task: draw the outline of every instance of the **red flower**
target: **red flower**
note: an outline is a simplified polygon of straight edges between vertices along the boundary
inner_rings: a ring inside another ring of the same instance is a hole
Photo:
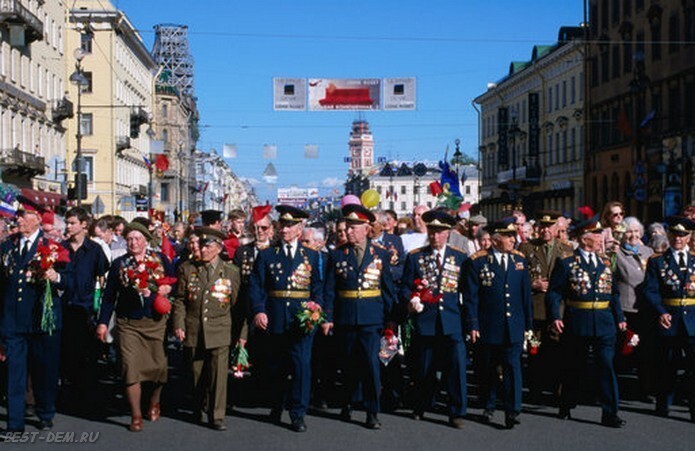
[[[383,335],[387,340],[391,340],[393,338],[395,334],[393,330],[389,328],[388,328],[384,330]]]

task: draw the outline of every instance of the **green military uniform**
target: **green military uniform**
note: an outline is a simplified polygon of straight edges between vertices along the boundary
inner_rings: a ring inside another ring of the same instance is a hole
[[[186,261],[179,269],[173,314],[174,329],[183,329],[186,334],[184,342],[185,355],[192,371],[197,408],[207,413],[210,424],[225,418],[230,346],[234,337],[246,339],[246,330],[243,311],[238,308],[237,298],[240,285],[240,271],[232,263],[223,261],[218,256],[211,263]]]

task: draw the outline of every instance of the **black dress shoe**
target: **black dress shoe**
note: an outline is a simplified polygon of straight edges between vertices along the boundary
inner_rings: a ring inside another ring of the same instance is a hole
[[[368,429],[376,430],[381,428],[381,424],[378,419],[376,413],[367,413],[367,415],[365,425]]]
[[[216,420],[211,424],[211,428],[216,431],[226,431],[227,427],[224,421],[225,420]]]
[[[340,413],[340,419],[343,421],[347,422],[351,421],[352,412],[352,408],[349,406],[345,407],[343,407]]]
[[[269,416],[270,421],[276,424],[280,424],[281,423],[282,409],[277,408],[273,408],[270,413]]]
[[[560,419],[565,420],[571,419],[571,411],[569,408],[565,407],[561,407],[559,410],[557,417]]]
[[[608,427],[615,428],[622,428],[627,423],[617,415],[602,415],[601,424]]]
[[[505,416],[505,427],[508,429],[513,429],[514,427],[515,426],[520,424],[520,421],[518,417],[518,414],[511,414]]]
[[[295,432],[306,432],[307,428],[303,418],[299,418],[292,420],[291,426],[291,430]]]
[[[54,425],[52,420],[40,420],[37,426],[37,429],[41,431],[47,431],[52,429]]]
[[[453,427],[457,429],[463,429],[464,427],[464,418],[462,417],[451,417],[449,420],[449,424]]]
[[[485,409],[482,414],[481,419],[484,424],[488,424],[491,423],[494,415],[494,412],[491,410]]]

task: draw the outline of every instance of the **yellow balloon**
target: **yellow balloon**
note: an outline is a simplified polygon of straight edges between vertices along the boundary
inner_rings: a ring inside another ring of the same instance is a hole
[[[376,190],[372,189],[367,189],[369,190],[364,191],[361,196],[361,200],[364,207],[371,208],[377,206],[380,200],[380,195]]]

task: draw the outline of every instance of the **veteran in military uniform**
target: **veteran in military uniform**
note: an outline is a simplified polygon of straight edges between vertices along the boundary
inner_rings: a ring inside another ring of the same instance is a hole
[[[579,247],[572,256],[559,260],[552,272],[546,300],[549,318],[556,333],[561,334],[561,342],[564,361],[559,416],[563,420],[571,417],[571,409],[576,406],[581,374],[586,365],[590,349],[593,349],[600,387],[599,398],[602,409],[601,423],[605,426],[617,428],[623,427],[625,423],[618,415],[619,392],[613,361],[615,352],[616,330],[625,328],[626,324],[620,305],[617,286],[614,282],[609,260],[598,253],[602,246],[603,229],[597,216],[578,223],[572,231],[579,241]],[[561,309],[563,301],[565,309],[562,316]]]
[[[550,275],[558,259],[569,257],[573,253],[573,249],[569,244],[557,240],[556,223],[562,213],[551,210],[539,211],[536,222],[539,226],[539,238],[520,244],[518,250],[525,255],[530,269],[534,320],[534,334],[542,341],[537,355],[529,358],[529,386],[531,395],[538,398],[545,386],[550,385],[554,391],[557,387],[557,377],[555,367],[555,361],[559,356],[559,345],[556,335],[549,333],[546,311],[545,298],[549,284]]]
[[[349,422],[352,411],[352,403],[359,398],[357,388],[361,385],[364,406],[367,412],[365,425],[372,430],[382,427],[378,419],[380,384],[379,352],[381,335],[386,322],[390,317],[396,298],[390,266],[390,255],[384,247],[368,239],[369,224],[375,221],[374,214],[361,205],[347,205],[341,209],[347,224],[348,242],[331,251],[327,267],[325,294],[325,306],[327,321],[322,327],[326,334],[335,326],[336,337],[344,368],[346,390],[343,409],[340,417]]]
[[[323,290],[316,251],[302,245],[299,240],[304,220],[309,217],[305,211],[291,206],[278,205],[280,242],[260,252],[255,262],[249,285],[249,295],[254,328],[269,333],[270,348],[273,353],[268,369],[272,380],[273,406],[270,417],[279,424],[286,399],[289,408],[292,431],[305,432],[307,428],[304,419],[310,399],[311,379],[311,356],[313,332],[307,334],[301,328],[296,316],[305,302],[312,301],[323,306]],[[291,385],[288,389],[286,377],[292,375]]]
[[[510,429],[519,423],[518,417],[521,410],[522,385],[521,356],[525,332],[532,329],[533,324],[530,274],[527,261],[523,254],[514,249],[516,238],[515,217],[507,217],[489,226],[493,244],[490,249],[477,252],[467,260],[464,299],[467,308],[466,320],[472,343],[481,342],[478,356],[481,381],[481,397],[484,408],[483,419],[487,422],[492,420],[496,399],[495,395],[498,378],[496,369],[501,363],[503,370],[505,426]]]
[[[38,246],[61,245],[45,237],[40,227],[43,208],[31,200],[20,195],[17,200],[22,204],[17,213],[18,233],[11,236],[0,245],[0,286],[2,290],[0,297],[0,361],[7,360],[7,432],[23,432],[25,427],[25,397],[29,367],[31,367],[31,377],[39,431],[52,429],[56,410],[55,405],[58,388],[62,318],[61,301],[57,290],[64,290],[71,273],[71,265],[56,264],[54,268],[42,272],[38,267]],[[49,286],[52,291],[52,306],[44,304],[44,295],[47,281],[51,282]]]
[[[695,253],[688,245],[692,233],[695,229],[695,222],[683,217],[672,217],[667,220],[668,226],[668,235],[670,247],[665,253],[653,255],[648,262],[644,288],[644,295],[647,302],[658,315],[657,337],[658,361],[658,374],[657,413],[662,416],[668,416],[675,390],[677,369],[677,358],[684,350],[690,376],[685,391],[689,399],[691,421],[695,422],[695,377],[693,372],[695,368]]]
[[[245,330],[241,330],[244,323],[244,310],[237,308],[237,299],[240,283],[239,269],[231,263],[222,261],[220,255],[223,249],[223,242],[226,237],[223,232],[207,227],[199,227],[195,232],[199,239],[201,255],[200,261],[194,262],[188,261],[182,264],[178,271],[178,278],[174,296],[173,325],[175,336],[183,342],[186,360],[192,373],[195,398],[195,417],[200,418],[201,411],[207,413],[209,423],[213,429],[221,431],[226,430],[225,419],[230,346],[235,335],[245,339]]]
[[[413,317],[415,328],[413,344],[418,366],[415,375],[416,400],[413,419],[420,420],[428,408],[432,406],[437,385],[436,374],[438,361],[444,376],[449,397],[448,408],[450,424],[456,428],[462,428],[467,406],[466,371],[466,351],[462,325],[464,317],[461,296],[464,284],[462,268],[467,257],[463,250],[447,244],[450,231],[456,224],[456,219],[442,210],[430,210],[421,217],[427,226],[429,245],[412,251],[407,256],[402,287],[400,291],[401,301]]]

